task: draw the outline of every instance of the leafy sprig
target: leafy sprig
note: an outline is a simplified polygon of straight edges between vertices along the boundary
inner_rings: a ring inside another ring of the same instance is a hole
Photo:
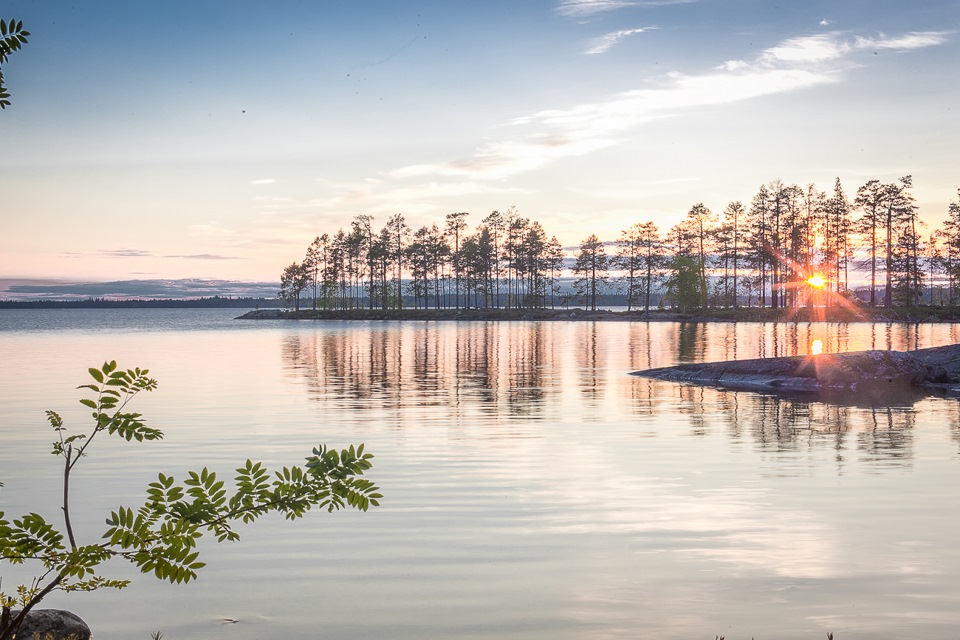
[[[128,586],[129,581],[112,579],[100,574],[102,563],[117,557],[134,563],[141,571],[176,584],[194,580],[205,565],[200,559],[196,541],[209,532],[220,542],[240,539],[233,527],[236,522],[249,523],[274,511],[293,521],[317,507],[330,512],[348,507],[365,511],[383,498],[377,486],[362,475],[371,468],[373,455],[365,452],[363,444],[338,450],[321,446],[313,449],[304,466],[284,467],[272,473],[261,463],[248,460],[236,470],[231,486],[207,468],[189,472],[182,483],[163,473],[147,486],[145,502],[139,508],[119,507],[106,519],[107,528],[100,543],[78,545],[70,521],[70,478],[75,467],[100,432],[139,442],[162,439],[162,431],[147,426],[142,414],[125,411],[127,405],[138,393],[155,391],[157,384],[146,369],[120,369],[114,360],[87,371],[93,382],[77,387],[91,393],[79,402],[91,410],[92,425],[86,432],[70,433],[58,413],[46,411],[47,420],[56,436],[51,453],[63,458],[64,532],[33,512],[11,521],[0,510],[0,560],[15,564],[39,561],[44,571],[29,584],[17,586],[16,596],[0,593],[0,640],[11,639],[26,613],[52,591],[87,591]],[[11,607],[19,603],[22,608],[18,616],[10,616]]]
[[[0,65],[7,63],[10,55],[14,52],[20,50],[24,44],[27,44],[30,33],[23,29],[22,21],[13,19],[5,21],[0,18]],[[0,109],[4,109],[12,103],[9,101],[10,95],[5,88],[2,70],[0,70]]]

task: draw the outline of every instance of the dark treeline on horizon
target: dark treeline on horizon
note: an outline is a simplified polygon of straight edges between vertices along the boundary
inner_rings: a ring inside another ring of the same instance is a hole
[[[282,301],[275,299],[244,297],[235,298],[215,296],[195,299],[133,299],[90,298],[79,300],[0,300],[0,308],[37,309],[69,309],[134,308],[265,308],[282,306]]]
[[[622,295],[627,308],[650,308],[653,303],[681,310],[753,306],[786,309],[814,303],[829,305],[856,298],[858,288],[850,287],[853,273],[870,282],[859,291],[868,306],[956,305],[960,276],[960,200],[948,204],[947,219],[941,229],[925,229],[912,193],[913,179],[909,175],[889,184],[873,179],[860,186],[851,200],[838,177],[828,194],[812,184],[803,187],[776,180],[761,186],[748,205],[732,200],[719,215],[701,203],[693,204],[683,220],[663,233],[652,221],[636,221],[621,231],[619,238],[603,240],[591,233],[580,244],[571,262],[555,236],[550,237],[539,222],[521,216],[513,209],[489,214],[470,232],[466,212],[447,214],[443,224],[410,229],[402,213],[394,214],[377,230],[370,215],[356,215],[348,228],[316,236],[303,259],[283,269],[279,299],[298,310],[306,299],[317,309],[400,308],[411,304],[416,308],[528,308],[565,306],[575,302],[594,310],[604,294]],[[572,288],[561,281],[565,270],[572,274]]]

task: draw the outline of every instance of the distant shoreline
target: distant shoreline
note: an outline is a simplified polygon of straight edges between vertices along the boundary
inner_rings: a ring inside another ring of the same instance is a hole
[[[342,321],[358,320],[377,321],[393,320],[436,321],[613,321],[656,322],[897,322],[905,323],[960,322],[960,310],[934,307],[878,309],[813,308],[789,309],[752,308],[699,310],[689,313],[681,313],[667,310],[633,311],[584,310],[580,308],[562,309],[393,309],[303,310],[260,309],[247,312],[236,319],[246,320],[319,320]]]
[[[248,297],[223,297],[215,296],[200,298],[174,298],[154,299],[150,298],[122,299],[111,299],[91,298],[79,300],[0,300],[0,309],[100,309],[143,308],[234,308],[239,309],[262,308],[276,308],[283,305],[275,299]]]
[[[897,308],[844,307],[785,309],[760,308],[718,309],[696,310],[686,313],[670,310],[632,311],[588,310],[581,308],[527,308],[417,309],[413,308],[393,309],[283,310],[276,299],[211,297],[192,299],[131,299],[119,300],[95,299],[56,301],[40,301],[0,300],[0,309],[169,309],[202,308],[243,309],[249,310],[236,318],[246,320],[324,320],[339,321],[362,320],[481,321],[607,321],[662,322],[893,322],[903,323],[960,322],[960,308],[922,306]]]

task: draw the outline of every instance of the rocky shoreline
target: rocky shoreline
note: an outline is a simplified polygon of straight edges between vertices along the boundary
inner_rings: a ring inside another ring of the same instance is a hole
[[[800,395],[816,395],[838,399],[848,398],[860,402],[885,402],[912,401],[931,394],[954,397],[960,396],[960,345],[955,344],[906,352],[873,350],[844,353],[689,364],[632,372],[633,375],[669,381],[719,387],[734,390],[748,390]]]

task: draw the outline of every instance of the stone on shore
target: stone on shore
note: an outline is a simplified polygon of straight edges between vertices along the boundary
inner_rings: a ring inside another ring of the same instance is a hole
[[[17,638],[28,640],[35,638],[42,640],[90,640],[94,637],[87,624],[77,615],[69,611],[56,609],[35,609],[28,612],[17,634]],[[19,611],[11,611],[11,619],[15,618]]]

